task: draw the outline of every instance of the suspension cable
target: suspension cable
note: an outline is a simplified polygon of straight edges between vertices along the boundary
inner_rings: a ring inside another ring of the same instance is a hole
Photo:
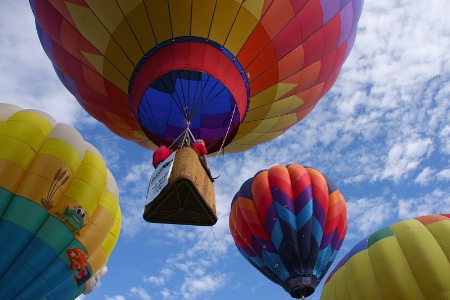
[[[219,149],[218,153],[215,158],[213,162],[211,163],[210,167],[212,167],[216,161],[222,150],[226,140],[228,134],[230,130],[231,126],[234,116],[237,105],[236,103],[235,103],[228,127],[222,143]],[[220,172],[219,175],[221,172],[220,170]]]
[[[172,147],[176,142],[178,142],[181,137],[181,136],[186,134],[186,131],[189,131],[190,132],[189,128],[185,128],[187,129],[183,131],[174,141],[169,147],[169,148],[173,148]]]

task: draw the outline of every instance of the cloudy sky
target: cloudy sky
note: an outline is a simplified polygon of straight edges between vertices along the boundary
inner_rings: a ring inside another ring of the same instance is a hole
[[[296,163],[313,167],[334,179],[347,201],[348,208],[349,230],[337,261],[362,238],[387,225],[406,218],[435,213],[450,213],[450,17],[450,2],[446,0],[382,0],[365,2],[355,45],[335,85],[308,117],[277,139],[246,152],[217,158],[212,170],[213,175],[222,174],[215,184],[219,222],[215,226],[205,228],[152,224],[141,219],[148,181],[152,171],[151,160],[152,152],[116,137],[84,112],[58,80],[38,41],[28,1],[2,0],[0,4],[0,101],[48,112],[59,121],[71,124],[81,132],[85,139],[96,146],[102,153],[119,186],[123,220],[121,236],[108,264],[108,272],[99,288],[84,299],[143,299],[291,299],[282,288],[269,281],[250,266],[237,251],[228,229],[228,217],[231,199],[243,182],[258,171],[276,164]],[[309,299],[319,299],[322,285]]]

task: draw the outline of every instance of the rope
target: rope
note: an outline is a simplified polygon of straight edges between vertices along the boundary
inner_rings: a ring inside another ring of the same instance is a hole
[[[211,225],[211,230],[212,232],[217,245],[221,252],[222,251],[224,254],[225,252],[220,245],[219,241],[216,236],[214,232],[213,228]]]
[[[228,134],[230,130],[230,129],[233,119],[237,105],[236,102],[233,110],[227,130],[222,143],[219,149],[218,153],[215,158],[213,162],[211,163],[210,167],[212,167],[216,161],[222,150]],[[222,171],[222,169],[219,173],[219,177]]]
[[[169,147],[170,148],[172,148],[173,145],[179,141],[180,137],[184,136],[183,137],[183,143],[186,138],[187,140],[189,145],[191,145],[191,137],[195,142],[195,138],[189,128],[188,126],[180,135],[179,135]]]
[[[194,142],[196,141],[196,139],[188,127],[187,129],[185,130],[189,132],[187,133],[189,133],[191,137]]]

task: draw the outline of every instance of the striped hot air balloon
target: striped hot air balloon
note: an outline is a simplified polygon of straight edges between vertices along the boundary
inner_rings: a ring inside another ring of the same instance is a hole
[[[287,166],[276,165],[267,170],[260,171],[254,177],[247,180],[236,194],[232,202],[229,220],[230,229],[238,250],[255,268],[268,278],[285,289],[292,297],[299,298],[308,296],[312,294],[332,263],[345,237],[347,226],[346,204],[344,198],[332,180],[312,168],[292,164]]]
[[[121,214],[118,201],[119,194],[114,178],[107,168],[98,150],[83,140],[82,136],[73,128],[68,125],[57,123],[51,116],[41,111],[24,109],[0,102],[0,299],[75,299],[79,294],[91,292],[93,285],[89,281],[94,274],[101,274],[118,239],[121,223]]]

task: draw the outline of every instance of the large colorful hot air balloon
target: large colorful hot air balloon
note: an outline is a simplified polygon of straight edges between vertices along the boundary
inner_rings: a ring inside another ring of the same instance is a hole
[[[332,263],[345,237],[347,226],[346,204],[344,198],[332,180],[313,169],[294,164],[285,167],[280,165],[274,166],[267,170],[261,171],[244,183],[233,199],[229,221],[231,233],[238,249],[245,258],[259,271],[268,278],[285,289],[292,297],[299,298],[308,296],[312,294]]]
[[[0,104],[0,299],[73,299],[84,292],[89,292],[93,286],[89,281],[94,274],[103,272],[105,266],[119,236],[121,221],[117,185],[98,151],[91,145],[87,143],[75,129],[67,125],[58,123],[46,113],[35,110],[23,110],[15,105]]]
[[[377,231],[357,244],[338,264],[328,277],[323,289],[320,300],[337,299],[341,300],[378,299],[392,300],[405,299],[425,299],[429,300],[450,299],[450,214],[430,215],[402,221]]]
[[[177,1],[159,0],[111,0],[91,1],[69,0],[30,0],[40,40],[60,79],[88,113],[119,135],[151,149],[162,144],[171,145],[188,127],[196,138],[204,139],[210,154],[225,145],[228,152],[239,152],[275,138],[305,117],[332,86],[353,46],[363,0],[181,0]]]

